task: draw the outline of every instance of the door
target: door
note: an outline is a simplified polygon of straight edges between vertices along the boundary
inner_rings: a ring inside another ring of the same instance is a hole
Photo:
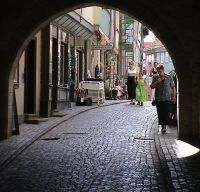
[[[78,83],[83,80],[84,80],[84,73],[83,58],[83,52],[78,50],[77,51],[77,70],[78,74],[76,75],[78,75],[77,82]]]
[[[53,83],[52,92],[52,101],[51,105],[52,109],[57,109],[58,95],[58,40],[55,38],[53,38],[52,47],[52,85]]]
[[[25,50],[25,61],[24,78],[24,114],[33,114],[35,113],[36,99],[36,40],[34,39],[33,41],[32,39]]]

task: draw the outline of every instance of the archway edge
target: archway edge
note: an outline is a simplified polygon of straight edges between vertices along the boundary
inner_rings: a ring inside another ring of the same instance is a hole
[[[139,1],[135,1],[124,0],[120,2],[116,2],[111,0],[83,0],[85,1],[77,0],[78,1],[68,0],[67,3],[63,0],[59,0],[55,2],[50,2],[47,0],[43,0],[42,3],[38,0],[34,1],[34,3],[21,0],[22,3],[17,4],[12,6],[14,7],[10,9],[11,13],[7,12],[8,15],[16,14],[15,26],[14,25],[11,33],[7,31],[7,35],[9,36],[9,39],[5,39],[9,45],[12,45],[12,49],[8,48],[10,55],[7,65],[16,67],[19,59],[23,51],[30,40],[34,35],[37,32],[51,21],[66,12],[83,7],[92,6],[105,6],[125,13],[135,18],[150,28],[159,38],[165,46],[170,54],[174,62],[177,73],[182,73],[176,62],[180,56],[180,59],[187,61],[187,55],[185,50],[177,35],[170,24],[166,22],[165,17],[160,17],[161,13],[160,12],[155,5],[149,2]],[[28,11],[23,11],[26,6]],[[24,13],[19,16],[19,12]],[[12,42],[15,42],[15,49],[14,46]],[[11,50],[13,50],[13,54],[12,55]],[[11,23],[8,20],[7,23]],[[12,78],[13,73],[11,73]],[[23,7],[21,6],[23,3]]]
[[[1,73],[0,78],[1,82],[6,82],[11,85],[11,81],[14,74],[14,70],[21,55],[24,49],[34,34],[43,27],[48,24],[50,20],[54,19],[58,16],[65,12],[82,7],[91,6],[106,6],[126,13],[133,16],[146,25],[156,34],[166,47],[172,58],[179,77],[187,76],[187,77],[180,86],[189,86],[188,82],[191,77],[191,60],[197,58],[191,57],[191,50],[187,47],[191,48],[192,44],[188,44],[187,39],[195,40],[194,39],[195,34],[188,33],[191,30],[190,23],[193,19],[193,25],[198,21],[196,16],[194,20],[194,13],[191,8],[193,5],[186,3],[189,1],[183,0],[181,3],[181,8],[178,13],[176,9],[180,6],[178,1],[166,0],[167,1],[154,0],[154,3],[147,1],[133,1],[125,0],[121,1],[103,0],[99,1],[95,0],[79,0],[75,1],[71,0],[59,0],[55,1],[43,0],[44,1],[38,0],[28,2],[25,0],[20,0],[14,3],[12,0],[2,1],[1,18],[5,18],[0,21],[2,28],[0,32],[1,37],[3,37],[0,43],[0,51],[2,55],[0,59],[1,63]],[[8,105],[7,100],[5,103],[6,94],[9,95],[7,86],[3,86],[0,91],[4,93],[4,99],[0,103],[3,108]],[[182,93],[192,97],[191,89],[182,89]],[[1,127],[8,127],[8,123],[4,122],[0,124]],[[1,119],[7,118],[8,109],[7,109]],[[189,100],[187,108],[191,111],[192,105]],[[188,23],[182,20],[186,15],[188,19]],[[185,124],[190,125],[192,117]],[[180,32],[185,29],[185,34]],[[183,98],[183,103],[187,100]],[[189,113],[191,117],[193,113]],[[13,91],[9,90],[10,94]]]

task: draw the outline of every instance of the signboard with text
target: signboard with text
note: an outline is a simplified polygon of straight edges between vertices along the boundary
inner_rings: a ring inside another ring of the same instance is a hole
[[[111,45],[93,45],[93,49],[96,50],[110,50],[114,47]]]

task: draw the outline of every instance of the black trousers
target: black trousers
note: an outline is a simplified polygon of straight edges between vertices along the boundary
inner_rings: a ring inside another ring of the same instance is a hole
[[[157,114],[158,114],[159,125],[168,125],[170,121],[170,112],[171,102],[169,101],[156,101]]]
[[[131,100],[136,98],[136,86],[135,77],[133,76],[129,76],[127,79],[127,86],[129,100],[130,98]]]

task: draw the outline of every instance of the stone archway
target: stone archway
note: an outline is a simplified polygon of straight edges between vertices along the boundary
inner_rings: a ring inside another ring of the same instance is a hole
[[[2,28],[0,32],[1,37],[0,46],[0,51],[1,55],[0,62],[0,80],[1,84],[0,89],[0,104],[1,108],[0,119],[0,138],[7,138],[10,134],[10,121],[12,109],[12,79],[14,75],[14,71],[21,54],[30,39],[36,32],[47,24],[53,19],[65,12],[82,7],[91,6],[106,6],[126,13],[134,17],[149,27],[159,38],[163,43],[172,57],[179,79],[179,104],[180,108],[179,117],[179,138],[184,140],[199,139],[199,96],[198,83],[199,81],[198,74],[200,63],[198,49],[198,45],[200,41],[197,28],[200,18],[198,11],[199,4],[195,4],[186,0],[180,1],[165,0],[161,2],[160,0],[154,0],[154,2],[142,1],[134,1],[125,0],[121,1],[103,0],[79,0],[75,1],[71,0],[60,0],[49,2],[49,0],[37,0],[29,2],[22,0],[15,2],[11,0],[3,0],[1,8],[1,18],[0,23]]]

